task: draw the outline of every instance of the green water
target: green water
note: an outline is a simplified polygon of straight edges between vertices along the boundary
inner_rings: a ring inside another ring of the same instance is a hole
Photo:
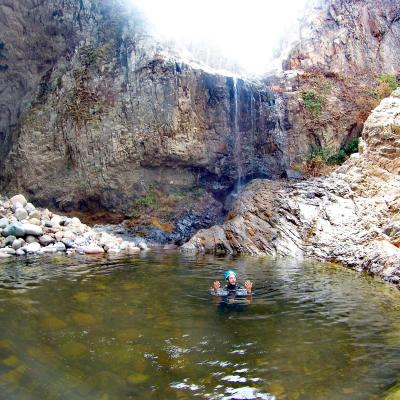
[[[369,277],[338,267],[307,262],[246,257],[233,259],[202,256],[185,256],[175,252],[151,252],[128,258],[70,258],[52,255],[47,258],[10,260],[0,262],[0,399],[218,399],[241,398],[282,399],[382,399],[388,388],[395,384],[400,374],[400,294],[393,288]],[[207,291],[214,279],[219,277],[229,265],[238,271],[240,281],[248,278],[254,280],[256,293],[253,297],[234,304],[220,303],[208,295]]]

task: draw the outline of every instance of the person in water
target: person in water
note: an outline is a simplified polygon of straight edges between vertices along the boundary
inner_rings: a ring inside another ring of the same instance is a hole
[[[247,279],[244,284],[244,289],[240,287],[237,284],[236,274],[233,270],[229,270],[224,272],[224,278],[226,282],[226,286],[221,290],[229,292],[235,292],[239,290],[244,291],[245,289],[245,291],[247,295],[252,295],[252,291],[253,283]],[[213,288],[210,290],[216,295],[220,295],[221,289],[221,284],[218,280],[213,283]]]

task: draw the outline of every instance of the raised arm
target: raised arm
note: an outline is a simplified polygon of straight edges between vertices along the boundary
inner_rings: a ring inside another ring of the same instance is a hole
[[[212,290],[213,290],[215,294],[217,294],[221,286],[221,285],[219,281],[215,281],[213,284]]]
[[[253,283],[251,281],[247,280],[246,280],[244,284],[244,286],[248,294],[251,294],[252,292]]]

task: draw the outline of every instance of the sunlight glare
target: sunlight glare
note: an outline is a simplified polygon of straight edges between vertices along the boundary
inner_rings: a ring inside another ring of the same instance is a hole
[[[191,47],[200,46],[211,49],[240,67],[252,73],[261,73],[266,71],[276,49],[281,41],[289,31],[293,31],[304,7],[305,0],[281,0],[277,1],[265,0],[167,0],[129,0],[135,5],[140,8],[151,24],[157,35],[166,39],[176,41],[176,43]]]

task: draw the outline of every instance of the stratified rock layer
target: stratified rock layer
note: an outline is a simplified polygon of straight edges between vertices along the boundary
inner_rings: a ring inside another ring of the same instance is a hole
[[[375,109],[366,122],[359,154],[355,154],[342,166],[327,177],[299,182],[257,180],[248,185],[229,213],[229,219],[223,225],[200,231],[184,246],[183,250],[197,250],[209,252],[262,254],[301,257],[310,257],[330,261],[336,261],[360,270],[367,270],[396,283],[400,281],[400,88]]]

